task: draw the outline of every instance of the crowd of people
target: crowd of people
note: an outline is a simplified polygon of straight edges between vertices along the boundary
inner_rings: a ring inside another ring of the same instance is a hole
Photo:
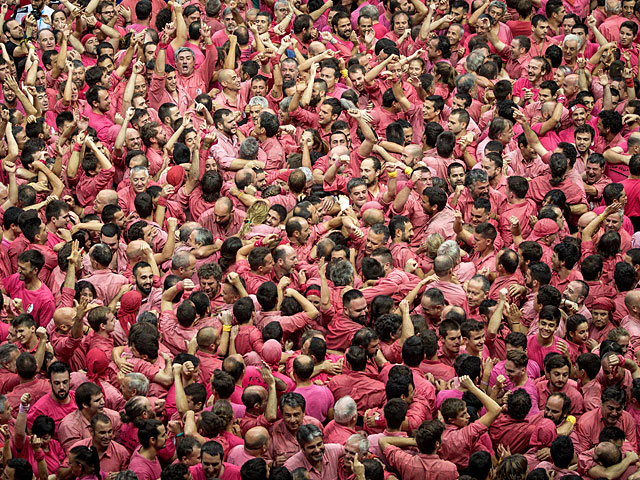
[[[0,222],[0,439],[3,479],[10,480],[523,480],[640,479],[640,82],[638,76],[640,0],[441,0],[224,0],[0,0]]]

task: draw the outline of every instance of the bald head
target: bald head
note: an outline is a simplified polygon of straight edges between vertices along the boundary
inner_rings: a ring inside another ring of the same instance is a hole
[[[101,190],[97,195],[94,201],[94,211],[99,214],[102,212],[103,208],[107,205],[118,205],[118,193],[114,190],[106,189],[108,190]]]
[[[73,323],[76,313],[76,309],[69,307],[62,307],[55,310],[53,317],[54,322],[57,328],[65,330],[66,329],[70,329]]]
[[[219,82],[230,82],[234,71],[230,69],[224,69],[219,72],[218,78]]]
[[[447,255],[440,255],[435,258],[434,263],[434,270],[436,274],[441,277],[447,275],[453,267],[453,260]]]
[[[589,211],[580,216],[579,220],[578,221],[578,227],[584,228],[599,215],[592,211]]]
[[[216,343],[217,339],[217,333],[215,328],[211,327],[202,327],[198,332],[196,338],[197,343],[199,348],[205,349]]]
[[[629,311],[629,313],[637,318],[640,317],[640,291],[634,290],[629,291],[625,297],[625,305]]]
[[[542,104],[541,110],[541,114],[550,116],[554,110],[557,103],[553,102],[546,102]]]
[[[126,253],[128,258],[130,262],[134,263],[140,260],[142,256],[143,249],[146,248],[145,245],[149,245],[143,240],[139,239],[131,242],[127,245]]]
[[[614,444],[610,442],[601,442],[595,447],[594,452],[594,459],[598,463],[606,468],[615,465],[621,461],[621,452],[619,447]]]
[[[367,209],[362,215],[362,219],[365,226],[370,227],[376,224],[384,224],[384,216],[383,211],[377,210],[373,209]]]
[[[421,146],[413,144],[409,145],[408,145],[404,148],[405,152],[404,153],[409,157],[411,162],[419,161],[423,156],[423,151]]]
[[[253,427],[247,431],[244,438],[245,440],[244,444],[246,450],[256,450],[261,448],[266,445],[266,444],[269,439],[269,434],[266,428],[262,427]]]
[[[326,51],[326,47],[322,42],[316,41],[314,41],[310,43],[308,50],[309,56],[315,56]]]

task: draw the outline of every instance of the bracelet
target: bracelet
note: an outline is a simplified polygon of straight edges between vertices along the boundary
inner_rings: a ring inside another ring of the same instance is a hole
[[[96,28],[100,29],[103,25],[102,22],[98,21],[96,21],[95,28]]]
[[[634,88],[634,83],[632,78],[627,78],[626,81],[626,86],[629,88]]]
[[[222,331],[225,332],[230,332],[232,328],[232,326],[230,325],[223,325],[222,327]]]
[[[160,196],[158,199],[158,206],[162,206],[166,207],[167,205],[167,199],[166,197]]]
[[[79,143],[75,143],[73,147],[73,151],[76,152],[80,152],[82,149],[83,145]]]
[[[413,172],[413,169],[410,167],[406,167],[404,171],[404,172],[407,176],[411,176]]]
[[[410,189],[411,190],[412,190],[414,186],[414,182],[411,180],[409,180],[405,185],[405,187]]]
[[[176,434],[176,438],[184,435],[184,432],[179,432],[181,433]]]
[[[387,174],[390,179],[398,177],[397,176],[397,171],[392,171],[394,172],[388,172]]]
[[[45,455],[41,448],[33,451],[34,457],[34,458],[36,461],[40,461],[45,459]]]
[[[331,38],[330,42],[333,46],[334,45],[337,43],[337,40],[334,38]]]
[[[263,239],[261,238],[257,240],[254,244],[255,247],[262,247],[263,245]]]
[[[340,72],[342,76],[342,77],[346,79],[348,76],[348,70],[346,69],[341,70]]]
[[[166,50],[168,48],[169,44],[159,43],[157,48],[162,50]]]
[[[19,409],[19,413],[25,413],[25,414],[29,412],[30,408],[30,404],[29,404],[25,406],[21,404],[20,403]]]

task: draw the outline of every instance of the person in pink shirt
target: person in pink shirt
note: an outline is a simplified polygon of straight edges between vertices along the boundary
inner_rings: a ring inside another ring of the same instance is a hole
[[[89,252],[93,270],[93,274],[84,279],[93,284],[96,289],[97,299],[101,300],[104,305],[108,305],[118,294],[122,286],[130,284],[127,278],[122,275],[111,272],[110,266],[113,256],[110,248],[104,244],[98,244],[93,246]]]
[[[301,451],[292,456],[285,462],[284,467],[292,471],[299,467],[306,468],[309,472],[309,478],[313,480],[321,480],[327,478],[338,478],[339,466],[339,460],[344,455],[345,447],[337,444],[324,444],[323,433],[321,428],[314,425],[302,425],[299,429],[297,437]]]
[[[624,410],[627,398],[626,392],[616,387],[608,387],[602,392],[601,401],[601,406],[582,415],[576,424],[575,429],[572,435],[576,439],[575,446],[576,450],[580,453],[590,449],[597,445],[600,432],[607,426],[616,426],[624,431],[627,440],[634,449],[637,449],[637,441],[635,423],[632,415]]]
[[[503,411],[489,429],[489,433],[493,447],[497,449],[499,445],[508,445],[511,453],[525,453],[530,444],[532,433],[532,428],[529,422],[529,416],[532,405],[531,398],[525,389],[520,388],[513,391],[508,395],[506,403],[506,411]]]
[[[47,369],[51,386],[51,393],[42,397],[31,405],[27,418],[27,425],[31,426],[36,417],[40,415],[48,415],[58,425],[63,418],[77,409],[75,401],[75,392],[70,389],[70,367],[65,363],[57,361],[51,364]]]
[[[518,350],[511,350],[507,352],[505,367],[505,372],[510,384],[507,390],[500,390],[505,392],[510,391],[514,391],[520,388],[524,389],[530,396],[532,403],[532,407],[529,414],[534,415],[540,411],[538,407],[538,392],[533,379],[529,378],[526,372],[529,360],[525,352]]]
[[[202,445],[200,452],[200,463],[190,467],[189,471],[193,480],[206,480],[210,478],[218,478],[222,480],[240,480],[240,467],[223,461],[224,455],[222,446],[217,441],[209,441]]]
[[[334,403],[334,419],[330,421],[324,428],[324,432],[327,443],[335,443],[344,445],[351,436],[357,433],[355,429],[358,416],[357,406],[354,400],[349,396],[344,396]]]
[[[126,469],[129,463],[130,454],[126,448],[113,439],[114,433],[111,419],[105,414],[98,413],[91,419],[91,437],[81,440],[71,447],[71,449],[78,445],[96,448],[100,461],[100,468],[102,472],[108,473],[121,471]]]
[[[584,403],[582,395],[577,389],[574,382],[569,380],[569,375],[571,368],[571,364],[569,359],[561,354],[547,354],[544,366],[546,379],[540,378],[536,385],[539,398],[539,405],[541,409],[545,405],[550,394],[560,392],[568,396],[572,404],[570,413],[577,417],[583,413],[584,409]]]
[[[327,417],[331,418],[333,414],[334,397],[330,389],[326,386],[316,385],[312,383],[311,378],[314,367],[314,361],[310,356],[304,355],[298,355],[293,362],[293,375],[296,382],[296,386],[295,393],[299,393],[305,397],[307,407],[306,414],[315,418],[321,422],[325,421]]]
[[[135,450],[131,457],[128,468],[136,474],[139,480],[157,480],[160,476],[162,470],[158,458],[158,451],[164,448],[167,440],[167,434],[165,426],[159,421],[155,419],[148,419],[138,429],[138,438],[142,448]]]
[[[435,420],[421,423],[415,438],[407,438],[392,436],[385,436],[378,440],[379,447],[390,466],[398,471],[403,479],[410,480],[453,480],[459,478],[458,470],[455,464],[440,457],[437,453],[443,444],[442,438],[445,428],[441,421]],[[417,447],[420,453],[416,456],[413,452],[405,451],[410,447]]]
[[[540,366],[544,365],[544,359],[547,354],[553,352],[561,353],[561,344],[568,354],[567,346],[561,339],[555,336],[555,331],[557,330],[560,318],[560,312],[557,307],[550,305],[546,305],[540,310],[538,322],[539,330],[536,336],[529,336],[527,346],[527,355]]]

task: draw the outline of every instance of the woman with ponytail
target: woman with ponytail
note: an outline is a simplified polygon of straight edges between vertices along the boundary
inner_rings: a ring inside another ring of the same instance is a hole
[[[79,480],[105,480],[107,476],[105,473],[101,472],[99,455],[95,447],[90,447],[78,445],[72,448],[69,455],[69,466],[73,475]]]

